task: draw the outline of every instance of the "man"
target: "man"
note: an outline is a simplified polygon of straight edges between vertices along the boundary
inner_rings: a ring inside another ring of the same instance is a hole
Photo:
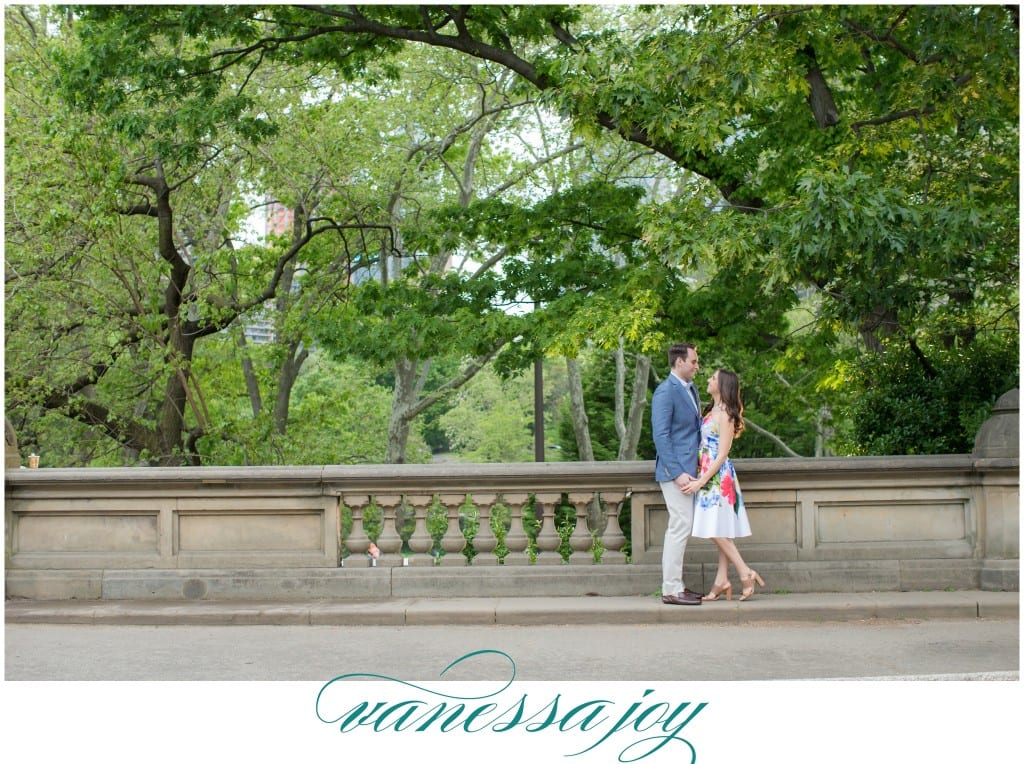
[[[677,605],[700,605],[702,594],[685,588],[682,578],[683,561],[686,545],[692,529],[694,513],[694,496],[683,493],[682,489],[697,476],[701,419],[699,397],[693,382],[699,367],[698,355],[694,344],[678,343],[669,347],[668,356],[671,373],[657,388],[652,399],[651,410],[654,443],[657,450],[655,476],[661,487],[669,517],[664,539],[662,561],[663,572],[662,603]]]

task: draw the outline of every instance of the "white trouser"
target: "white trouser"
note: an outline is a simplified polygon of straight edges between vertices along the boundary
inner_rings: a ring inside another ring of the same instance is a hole
[[[663,574],[662,595],[680,594],[685,589],[682,577],[683,560],[686,547],[693,525],[695,497],[682,492],[673,481],[660,482],[668,513],[668,523],[664,537],[662,561]]]

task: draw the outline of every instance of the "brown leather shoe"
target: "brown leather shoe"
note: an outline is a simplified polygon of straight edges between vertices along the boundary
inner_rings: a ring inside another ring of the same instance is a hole
[[[704,598],[704,593],[694,591],[684,587],[683,593],[689,595],[693,595],[699,598]]]
[[[691,592],[685,592],[674,595],[663,595],[662,600],[663,604],[682,605],[700,605],[702,601],[700,597]]]

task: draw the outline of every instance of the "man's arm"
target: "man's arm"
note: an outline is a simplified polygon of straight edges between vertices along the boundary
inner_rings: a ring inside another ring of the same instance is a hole
[[[689,482],[690,476],[686,474],[681,460],[677,454],[671,435],[674,407],[671,395],[671,388],[666,385],[657,388],[652,399],[651,410],[653,438],[658,454],[668,472],[676,484],[682,486]]]

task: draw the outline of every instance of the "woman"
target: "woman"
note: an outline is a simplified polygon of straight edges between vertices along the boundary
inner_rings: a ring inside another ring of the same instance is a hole
[[[732,587],[728,577],[728,566],[730,561],[736,569],[743,587],[740,601],[748,600],[755,592],[755,584],[764,587],[764,580],[744,562],[733,539],[752,535],[733,463],[728,458],[732,443],[743,431],[743,408],[737,375],[725,369],[718,369],[709,380],[707,390],[714,402],[702,422],[698,478],[687,485],[683,492],[696,495],[692,536],[711,539],[718,549],[718,569],[713,587],[703,600],[715,601],[723,594],[731,601]]]

